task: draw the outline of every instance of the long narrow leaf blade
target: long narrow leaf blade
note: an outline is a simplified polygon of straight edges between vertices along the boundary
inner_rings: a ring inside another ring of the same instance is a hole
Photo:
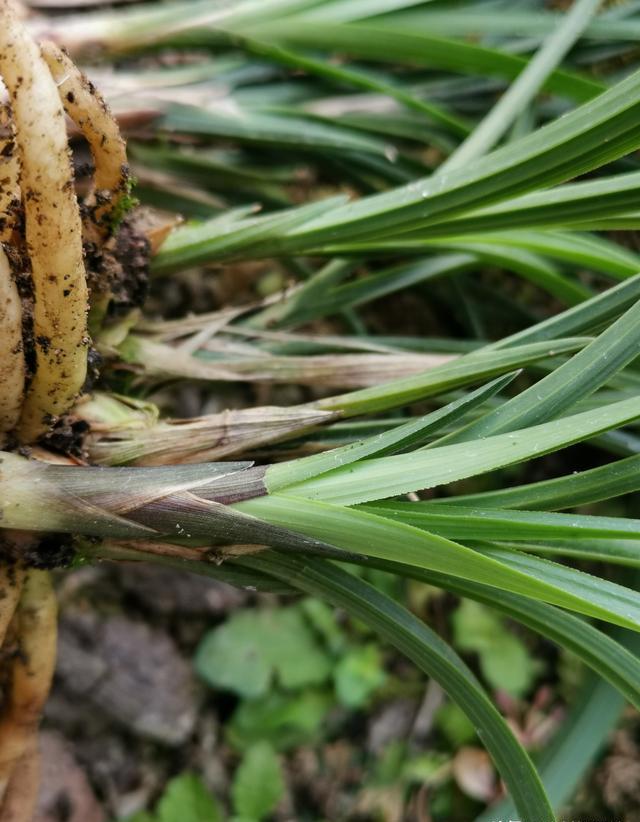
[[[476,728],[481,740],[493,758],[514,799],[524,822],[553,822],[554,817],[529,758],[462,660],[433,632],[398,604],[371,586],[336,567],[318,562],[301,563],[293,559],[247,559],[247,564],[292,583],[307,593],[321,597],[368,624],[384,638],[404,653],[424,671],[435,678],[468,715]]]
[[[348,505],[394,496],[460,480],[543,455],[628,423],[640,417],[640,400],[633,398],[539,425],[474,441],[472,448],[465,442],[399,455],[368,460],[292,486],[288,492],[296,496]],[[287,463],[268,469],[265,480],[269,490],[273,479],[277,488],[287,487]]]
[[[314,536],[327,544],[359,555],[376,557],[485,583],[495,588],[538,599],[635,630],[640,630],[640,599],[636,592],[560,565],[520,553],[488,546],[475,550],[420,529],[363,511],[281,495],[275,495],[250,500],[237,504],[240,510],[291,531]]]

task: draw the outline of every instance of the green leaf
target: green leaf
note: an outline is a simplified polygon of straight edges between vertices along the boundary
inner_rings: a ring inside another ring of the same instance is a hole
[[[182,243],[182,254],[170,260],[166,255],[171,238],[157,257],[156,268],[161,271],[173,265],[200,262],[241,251],[266,256],[293,253],[311,253],[343,242],[377,241],[423,226],[432,225],[479,208],[485,208],[518,195],[555,185],[624,155],[640,143],[640,127],[636,110],[640,105],[640,73],[627,78],[580,108],[544,127],[459,169],[410,183],[405,186],[342,206],[325,208],[322,215],[314,219],[307,205],[297,210],[301,219],[293,221],[286,211],[282,223],[278,214],[269,219],[262,234],[251,219],[224,238],[207,229],[191,241],[199,246],[198,253],[189,249],[189,241]]]
[[[421,786],[433,783],[437,783],[447,771],[450,760],[449,756],[445,753],[441,753],[434,751],[420,754],[412,757],[403,763],[401,775],[402,780],[412,784],[416,784]],[[475,731],[471,725],[471,739],[475,739]],[[462,713],[462,717],[468,722]]]
[[[594,562],[603,562],[617,564],[631,568],[640,568],[640,547],[637,540],[630,539],[574,538],[534,540],[528,541],[513,541],[506,539],[494,544],[509,549],[544,557],[582,559]]]
[[[347,643],[347,637],[339,622],[333,609],[319,599],[307,598],[300,604],[307,618],[315,630],[321,635],[324,642],[332,654],[341,654]]]
[[[337,278],[343,279],[356,264],[342,260],[330,262],[315,275],[289,296],[284,295],[282,301],[268,307],[247,321],[248,326],[263,328],[274,323],[275,327],[299,325],[319,317],[339,313],[347,308],[359,306],[422,282],[434,280],[466,269],[476,264],[475,257],[469,254],[443,254],[384,269],[342,285],[336,282]]]
[[[246,698],[254,698],[267,692],[272,676],[272,667],[262,647],[263,636],[256,631],[256,616],[251,610],[234,614],[225,624],[207,633],[198,647],[195,658],[197,672],[212,686],[232,690]]]
[[[311,21],[296,20],[264,23],[249,29],[250,33],[263,39],[296,47],[305,47],[341,51],[357,57],[375,61],[443,69],[462,74],[485,75],[515,79],[528,64],[526,58],[464,41],[431,36],[426,28],[415,29],[397,26],[383,26],[377,23],[354,23],[343,25]],[[604,88],[598,83],[579,75],[561,70],[555,70],[543,86],[545,90],[569,96],[581,101],[590,99]]]
[[[337,697],[344,706],[351,708],[361,708],[367,705],[371,697],[384,682],[386,678],[383,666],[383,660],[381,652],[378,646],[373,643],[350,649],[340,660],[335,667],[333,674]]]
[[[390,502],[372,503],[362,508],[373,513],[399,520],[452,539],[506,541],[510,542],[569,539],[581,540],[585,538],[614,538],[630,540],[640,540],[640,520],[621,517],[604,517],[588,515],[564,514],[552,512],[512,511],[495,508],[476,508],[467,506],[454,497],[456,505],[442,505],[437,502]]]
[[[588,333],[619,317],[622,312],[634,305],[640,296],[640,275],[636,275],[626,281],[558,314],[484,347],[484,351],[507,348],[535,341],[550,340],[577,334]]]
[[[475,550],[411,526],[362,511],[291,497],[273,495],[241,503],[243,509],[265,520],[279,523],[298,532],[322,536],[328,543],[364,557],[377,557],[486,584],[498,590],[505,590],[538,599],[640,631],[640,602],[636,592],[605,580],[588,575],[567,567],[518,552],[487,546]]]
[[[590,504],[640,490],[640,455],[635,455],[606,465],[561,477],[509,488],[501,488],[495,491],[444,498],[438,502],[449,504],[474,505],[504,508],[527,508],[560,509]]]
[[[523,392],[465,428],[446,437],[442,442],[458,442],[535,425],[557,417],[581,399],[590,395],[637,357],[640,341],[640,300],[587,346],[565,363]]]
[[[324,598],[367,624],[411,659],[427,674],[434,677],[463,708],[478,730],[482,741],[493,758],[514,799],[524,822],[552,822],[554,817],[531,761],[472,674],[450,647],[426,626],[398,604],[361,580],[335,566],[316,560],[303,563],[292,557],[283,558],[271,556],[246,558],[241,561],[279,577],[285,577],[306,593]]]
[[[307,624],[299,605],[294,607],[267,610],[247,609],[235,612],[224,624],[212,630],[204,637],[197,650],[195,660],[196,667],[201,676],[214,687],[230,689],[246,698],[255,698],[266,694],[273,680],[277,679],[284,688],[295,689],[324,682],[328,678],[330,670],[329,658],[319,645]]]
[[[442,35],[463,37],[493,35],[509,37],[526,32],[527,37],[545,36],[554,31],[561,25],[566,16],[564,12],[552,13],[545,8],[532,6],[530,10],[513,7],[484,7],[480,4],[463,3],[457,8],[434,10],[426,8],[387,18],[391,22],[395,20],[404,27],[420,25],[427,31]],[[597,17],[589,21],[581,37],[588,40],[626,40],[637,41],[640,37],[640,27],[635,19],[614,19],[606,10]],[[618,7],[617,11],[623,11],[625,7]],[[627,13],[632,15],[632,6]]]
[[[458,748],[471,742],[475,741],[475,730],[472,723],[458,705],[451,701],[447,701],[437,712],[435,716],[435,724],[438,729],[447,739],[454,748]]]
[[[346,198],[340,196],[264,216],[245,219],[228,219],[228,215],[218,217],[201,224],[187,225],[173,231],[163,244],[161,250],[153,259],[152,272],[158,274],[167,274],[177,270],[204,262],[220,253],[231,253],[236,247],[259,242],[272,235],[290,228],[299,223],[304,223],[314,215],[321,213],[327,208],[335,208],[338,203],[343,203]]]
[[[375,17],[424,3],[424,0],[324,0],[318,5],[313,5],[309,8],[296,14],[294,19],[311,20],[325,20],[333,22],[346,22]]]
[[[477,235],[472,235],[452,238],[449,243],[444,240],[438,242],[438,246],[443,246],[455,251],[468,251],[477,256],[478,261],[498,266],[506,271],[512,271],[543,289],[565,304],[572,305],[582,302],[593,295],[590,289],[566,275],[553,263],[543,256],[515,247],[499,244],[497,238],[504,235],[497,234],[493,243],[485,240],[484,234],[479,240]]]
[[[532,685],[537,672],[537,667],[523,642],[506,628],[498,618],[482,605],[476,602],[464,600],[453,613],[454,643],[460,650],[478,652],[482,673],[493,688],[503,690],[517,697],[526,693]]]
[[[406,91],[399,85],[389,82],[383,82],[370,73],[336,64],[332,61],[315,59],[306,54],[290,51],[257,39],[235,36],[234,41],[250,52],[274,61],[280,64],[318,76],[342,86],[346,85],[387,95],[410,109],[424,115],[430,120],[446,127],[456,134],[468,135],[470,128],[469,124],[461,118],[449,112],[441,106],[422,99]]]
[[[556,732],[538,763],[544,783],[554,807],[560,808],[570,800],[588,768],[592,765],[620,718],[624,705],[622,698],[608,684],[595,677],[590,677],[578,694],[565,721]],[[518,814],[512,800],[508,798],[493,806],[476,818],[475,822],[493,822],[497,819],[509,819]]]
[[[280,761],[274,750],[268,742],[259,742],[246,752],[240,765],[235,774],[231,790],[235,812],[240,816],[253,820],[262,820],[271,813],[284,795],[285,787]]]
[[[640,256],[631,250],[620,246],[604,237],[574,232],[553,230],[511,230],[493,233],[484,231],[480,236],[475,234],[457,238],[451,238],[450,242],[458,247],[458,240],[464,248],[468,242],[473,245],[483,244],[515,247],[539,254],[552,259],[566,263],[578,269],[583,268],[605,274],[617,280],[634,277],[640,269]],[[446,241],[433,241],[434,245],[440,247]]]
[[[600,6],[600,0],[576,0],[568,11],[560,19],[557,26],[549,35],[539,50],[530,60],[514,82],[477,126],[473,132],[443,165],[441,171],[461,166],[491,149],[507,131],[517,117],[533,99],[549,76],[557,67],[570,49],[579,38]]]
[[[435,238],[476,233],[540,226],[569,226],[574,223],[582,225],[592,218],[600,217],[604,209],[608,220],[613,220],[617,214],[626,215],[637,207],[637,192],[640,181],[640,173],[633,172],[599,179],[592,181],[567,184],[547,190],[533,192],[500,203],[490,207],[471,211],[453,219],[440,221],[426,227],[414,226],[409,233],[401,233],[399,239],[411,239],[414,235],[420,238]]]
[[[588,768],[595,760],[619,720],[624,708],[624,701],[610,684],[590,675],[576,696],[564,721],[540,757],[538,763],[540,772],[554,807],[561,808],[572,796]],[[475,822],[493,822],[496,818],[509,817],[516,812],[513,804],[508,798],[479,816]],[[630,655],[637,659],[640,643],[638,635],[619,631],[618,638]]]
[[[260,254],[307,253],[329,243],[333,247],[343,239],[350,243],[370,239],[377,240],[420,226],[432,225],[479,207],[486,207],[517,195],[565,181],[626,153],[640,143],[640,127],[633,111],[640,106],[640,73],[624,80],[589,103],[531,134],[451,172],[416,181],[388,192],[364,198],[326,212],[321,216],[290,230],[285,237],[261,245]]]
[[[116,14],[94,14],[83,20],[63,18],[62,30],[66,32],[79,23],[84,42],[98,41],[106,49],[119,50],[133,50],[160,42],[167,43],[180,42],[180,35],[186,32],[187,39],[192,32],[204,32],[215,39],[216,32],[212,25],[240,26],[243,22],[254,25],[261,21],[299,13],[316,4],[318,0],[262,0],[258,3],[253,0],[240,0],[224,8],[210,0],[188,0],[150,6],[128,8]]]
[[[473,449],[465,442],[419,450],[411,453],[371,459],[343,467],[288,487],[286,492],[292,496],[326,501],[343,505],[351,505],[433,487],[491,471],[549,453],[640,418],[640,403],[634,398],[516,431],[474,440]],[[273,472],[278,489],[286,485],[286,465]],[[269,490],[272,469],[268,469],[265,480]]]
[[[369,152],[384,157],[390,149],[384,142],[364,135],[360,132],[314,118],[256,111],[244,109],[232,115],[216,109],[205,109],[195,106],[175,103],[168,107],[160,125],[162,129],[172,132],[199,134],[219,138],[230,138],[241,142],[262,143],[269,146],[294,147],[298,150],[320,148],[326,151]]]
[[[183,774],[170,781],[157,806],[156,812],[157,822],[204,822],[223,822],[223,817],[219,806],[198,777],[192,774]]]
[[[268,741],[277,751],[286,751],[300,745],[312,744],[322,736],[325,721],[329,711],[335,703],[334,697],[327,692],[321,692],[311,689],[306,689],[299,693],[287,694],[271,691],[263,697],[241,702],[227,725],[227,737],[231,745],[238,750],[244,751],[259,741]]]
[[[640,706],[640,658],[627,649],[628,642],[621,643],[584,620],[555,607],[503,589],[497,597],[495,587],[475,581],[410,566],[400,561],[390,562],[375,558],[367,558],[364,562],[377,568],[447,590],[461,597],[467,597],[483,604],[503,615],[519,622],[571,652],[623,694],[627,700],[636,706]],[[639,635],[631,632],[628,636],[636,643]]]
[[[281,483],[286,486],[327,472],[363,459],[383,454],[409,450],[422,444],[435,433],[459,419],[507,386],[514,378],[515,374],[507,374],[433,412],[417,418],[413,418],[406,423],[374,437],[333,449],[326,453],[299,459],[292,463],[286,463],[280,468],[276,465],[272,466],[269,475],[269,488],[272,492],[278,489]]]
[[[486,347],[416,375],[318,401],[317,406],[324,410],[339,410],[345,415],[350,416],[380,411],[410,403],[513,370],[545,358],[581,348],[587,341],[583,338],[569,338],[550,342],[510,348],[500,351],[489,351]],[[637,283],[640,289],[640,276]]]

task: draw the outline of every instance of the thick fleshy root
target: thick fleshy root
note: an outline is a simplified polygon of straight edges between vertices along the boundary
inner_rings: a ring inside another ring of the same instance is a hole
[[[16,227],[20,209],[19,182],[19,165],[15,148],[15,130],[9,105],[5,104],[0,106],[0,242],[9,242]]]
[[[38,728],[42,711],[50,689],[55,666],[57,628],[57,609],[55,596],[48,572],[30,569],[26,572],[21,594],[7,637],[13,639],[15,646],[9,666],[0,721],[0,820],[28,820],[32,811],[34,798],[37,792],[38,758]]]
[[[95,170],[93,193],[85,200],[85,208],[90,214],[90,220],[84,223],[85,233],[97,233],[103,237],[108,235],[112,227],[112,216],[118,210],[119,202],[127,193],[129,178],[125,143],[115,120],[99,92],[74,64],[70,58],[53,43],[46,42],[41,45],[41,51],[56,84],[61,101],[67,114],[74,122],[88,142],[94,160]]]
[[[0,245],[0,392],[0,440],[4,433],[14,429],[19,419],[24,395],[26,371],[22,334],[22,306],[17,287],[14,281],[6,254]]]
[[[18,442],[33,445],[77,400],[87,375],[89,294],[83,244],[98,257],[113,234],[128,193],[128,175],[125,146],[116,123],[101,97],[66,55],[53,44],[36,45],[16,14],[12,0],[0,0],[0,80],[9,92],[9,103],[0,103],[0,447],[10,448]],[[24,532],[5,533],[0,560],[0,822],[27,822],[32,819],[38,780],[38,727],[55,668],[57,621],[56,599],[47,571],[21,568],[20,557],[32,538]],[[94,187],[80,208],[76,193],[64,113],[76,123],[90,145],[95,165]],[[108,304],[111,284],[97,284],[93,298]]]
[[[20,565],[15,564],[13,565],[6,565],[0,568],[0,649],[3,647],[7,633],[15,614],[21,594],[24,580],[24,571]]]
[[[16,765],[2,805],[0,809],[0,819],[4,822],[31,822],[36,805],[40,773],[40,762],[37,733],[34,733],[29,739],[23,755]]]
[[[68,410],[81,389],[86,377],[88,342],[86,320],[88,297],[82,247],[82,228],[67,140],[64,112],[53,77],[38,48],[15,15],[7,0],[0,0],[0,74],[9,91],[20,170],[21,194],[25,217],[26,246],[31,268],[34,298],[33,325],[36,366],[22,410],[18,431],[21,441],[30,442],[46,431],[51,420]]]

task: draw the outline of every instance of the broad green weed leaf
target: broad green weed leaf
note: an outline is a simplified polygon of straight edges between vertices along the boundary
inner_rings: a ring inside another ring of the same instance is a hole
[[[186,773],[174,778],[168,785],[163,795],[159,801],[156,810],[157,822],[223,822],[223,816],[218,804],[199,778],[193,774]]]
[[[227,737],[232,746],[238,750],[245,751],[258,741],[268,741],[277,751],[285,751],[302,744],[311,744],[320,737],[324,721],[335,700],[329,692],[319,691],[307,688],[300,693],[288,694],[272,691],[262,698],[242,701],[236,710],[227,728]]]
[[[200,644],[196,654],[196,667],[201,676],[213,686],[232,690],[247,699],[265,695],[275,679],[288,690],[323,683],[331,672],[329,658],[320,646],[298,606],[288,608],[263,610],[247,609],[237,612],[224,624],[208,633]]]
[[[523,642],[506,628],[500,619],[483,605],[469,600],[463,600],[453,615],[454,641],[459,649],[478,653],[482,673],[494,689],[504,690],[515,696],[523,696],[531,686],[536,674],[537,667]]]
[[[244,611],[237,613],[224,624],[208,633],[201,642],[196,652],[195,663],[198,672],[211,686],[231,690],[246,698],[255,698],[267,692],[272,676],[272,667],[262,647],[263,637],[255,631],[256,619],[252,611]]]
[[[269,816],[283,796],[285,788],[281,765],[277,754],[268,742],[259,742],[247,751],[235,775],[232,787],[232,795],[235,812],[241,817],[259,822]]]
[[[451,701],[447,701],[437,712],[435,718],[435,725],[444,735],[455,748],[471,743],[475,741],[475,730],[472,724],[464,713],[457,704]]]
[[[334,679],[337,697],[342,704],[350,708],[363,708],[375,692],[384,682],[386,677],[383,667],[383,661],[380,649],[377,645],[371,643],[364,646],[355,648],[347,652],[339,661],[334,671]]]

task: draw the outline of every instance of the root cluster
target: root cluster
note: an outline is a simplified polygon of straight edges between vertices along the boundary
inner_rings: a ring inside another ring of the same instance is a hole
[[[129,188],[125,148],[116,123],[99,93],[54,43],[35,44],[13,13],[9,0],[0,0],[0,76],[10,95],[2,113],[4,133],[0,147],[0,362],[0,436],[13,433],[21,443],[32,443],[72,406],[86,380],[89,339],[87,324],[89,296],[83,247],[89,243],[95,251],[110,238],[120,201]],[[76,193],[65,115],[72,119],[89,144],[95,165],[94,187],[80,204]]]
[[[89,348],[88,313],[98,302],[101,313],[110,298],[108,283],[93,289],[93,307],[87,278],[85,249],[90,248],[94,258],[111,238],[123,197],[129,192],[125,147],[116,123],[99,94],[65,54],[52,43],[35,44],[22,25],[8,0],[0,0],[0,78],[9,96],[5,102],[0,85],[0,447],[34,444],[74,404],[86,380]],[[0,820],[31,820],[38,787],[37,733],[40,716],[53,676],[56,642],[56,603],[48,572],[23,566],[22,561],[30,537],[20,532],[3,536],[0,568]],[[94,186],[80,203],[76,192],[66,118],[73,121],[91,148],[95,169]]]

